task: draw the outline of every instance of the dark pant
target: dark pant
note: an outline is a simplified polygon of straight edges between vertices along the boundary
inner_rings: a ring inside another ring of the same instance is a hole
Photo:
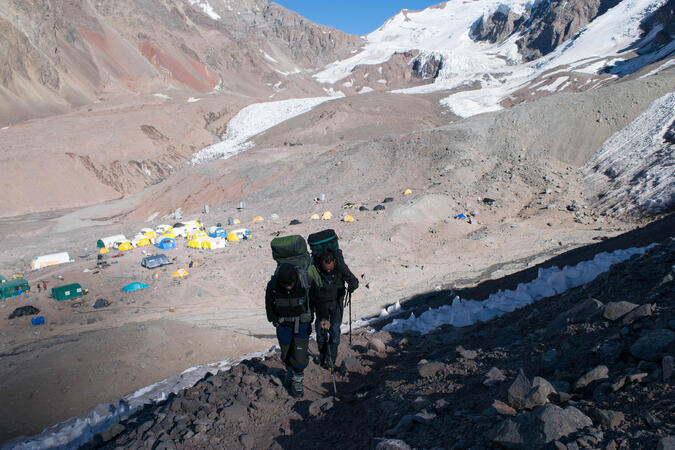
[[[308,344],[310,333],[310,327],[311,323],[300,323],[297,335],[294,331],[293,323],[283,323],[278,325],[276,329],[277,336],[281,350],[281,358],[284,363],[298,373],[302,373],[308,364]]]
[[[317,334],[317,344],[320,354],[320,361],[328,363],[327,357],[329,352],[334,364],[336,360],[341,331],[340,329],[343,315],[343,308],[342,301],[338,301],[335,307],[330,312],[330,328],[327,333],[324,333],[321,327],[319,318],[317,318],[315,326]]]

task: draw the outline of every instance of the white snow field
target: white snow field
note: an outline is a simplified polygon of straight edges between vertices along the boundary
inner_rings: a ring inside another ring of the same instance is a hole
[[[647,109],[624,128],[610,137],[582,168],[585,174],[584,183],[589,197],[598,211],[617,216],[633,213],[656,214],[663,212],[675,205],[675,153],[672,145],[664,142],[663,137],[667,130],[675,121],[675,93],[671,92],[653,102]]]
[[[434,84],[408,89],[392,91],[399,93],[424,93],[461,87],[479,80],[482,88],[451,95],[441,102],[455,114],[464,117],[501,109],[500,102],[545,72],[559,66],[570,65],[573,71],[577,66],[581,71],[588,59],[612,59],[640,37],[639,23],[645,16],[664,4],[666,0],[625,0],[583,28],[571,39],[561,45],[552,53],[532,62],[523,64],[515,43],[520,36],[513,36],[502,43],[492,44],[472,40],[469,35],[472,24],[482,17],[487,17],[495,11],[522,13],[531,2],[523,0],[484,0],[471,2],[449,1],[421,11],[402,11],[366,37],[367,42],[362,51],[347,59],[330,64],[314,77],[322,83],[335,83],[350,76],[357,65],[373,65],[385,63],[396,53],[415,49],[421,52],[421,57],[434,55],[443,57],[443,66]],[[649,63],[657,55],[645,56],[644,63]],[[606,65],[603,61],[594,68],[594,73]]]
[[[194,166],[219,157],[225,159],[250,148],[254,145],[249,139],[289,119],[309,111],[319,104],[345,96],[341,92],[334,96],[292,99],[273,102],[258,103],[247,106],[240,111],[229,121],[221,142],[209,146],[194,154],[191,161]]]
[[[443,325],[462,327],[490,320],[529,305],[544,298],[560,294],[572,288],[580,286],[593,280],[599,275],[609,270],[611,265],[625,261],[634,255],[643,254],[657,243],[646,247],[615,251],[611,253],[599,253],[592,260],[580,262],[574,267],[566,266],[562,268],[554,267],[539,269],[537,278],[531,282],[519,284],[515,290],[501,291],[491,294],[485,301],[467,300],[456,296],[451,304],[428,310],[416,318],[413,313],[408,319],[396,319],[384,327],[384,331],[403,333],[412,332],[426,334]]]

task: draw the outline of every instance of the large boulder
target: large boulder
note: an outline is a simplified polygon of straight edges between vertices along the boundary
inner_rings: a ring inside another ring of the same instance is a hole
[[[519,448],[526,449],[541,448],[552,442],[593,424],[592,420],[576,408],[569,406],[564,409],[552,404],[539,407],[533,411],[505,421],[497,427],[493,434],[493,442],[508,448]]]
[[[574,385],[574,390],[582,389],[594,382],[599,380],[603,380],[608,378],[609,371],[607,367],[603,365],[599,365],[588,372],[578,379]]]
[[[638,305],[630,302],[624,301],[620,301],[618,302],[611,302],[606,304],[603,310],[603,318],[611,321],[615,321],[619,319],[633,310],[638,307]]]
[[[661,359],[665,353],[669,350],[671,345],[675,339],[675,332],[668,329],[658,329],[660,330],[646,331],[630,348],[630,353],[635,357],[639,359],[651,361],[657,361]]]

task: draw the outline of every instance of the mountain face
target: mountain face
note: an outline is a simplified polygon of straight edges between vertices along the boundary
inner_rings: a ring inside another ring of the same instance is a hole
[[[246,93],[260,89],[267,89],[286,73],[297,73],[345,56],[360,44],[360,38],[309,22],[296,14],[266,0],[219,2],[212,8],[206,1],[126,0],[111,2],[83,0],[13,0],[0,7],[0,56],[5,63],[0,68],[0,123],[14,123],[23,119],[69,111],[72,107],[91,103],[106,93],[126,92],[149,93],[178,89],[204,94],[216,88]]]

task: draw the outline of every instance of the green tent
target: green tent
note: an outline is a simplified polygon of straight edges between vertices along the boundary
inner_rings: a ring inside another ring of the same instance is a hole
[[[14,297],[20,294],[18,292],[24,293],[30,291],[30,287],[28,283],[25,279],[21,278],[13,278],[11,279],[5,279],[5,281],[0,283],[0,298],[4,299]]]
[[[80,297],[84,295],[83,289],[79,283],[75,283],[67,285],[52,288],[52,298],[58,301],[61,301]]]

